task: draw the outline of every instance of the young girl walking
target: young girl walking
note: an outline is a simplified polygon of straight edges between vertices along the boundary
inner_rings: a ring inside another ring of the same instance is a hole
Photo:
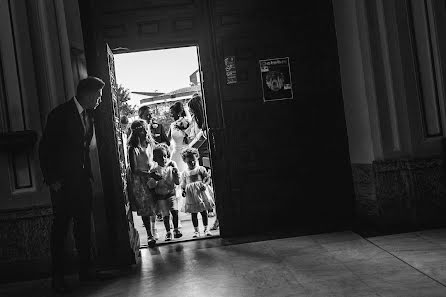
[[[155,145],[153,152],[153,160],[157,163],[149,172],[150,176],[148,182],[148,187],[154,191],[154,196],[157,201],[157,203],[163,217],[163,220],[166,231],[166,235],[165,240],[168,241],[172,240],[172,236],[170,224],[170,214],[172,214],[172,219],[174,227],[173,234],[174,239],[182,237],[182,234],[178,228],[179,217],[178,216],[178,199],[176,195],[175,185],[179,185],[179,174],[177,166],[174,161],[170,161],[170,154],[168,146],[163,143]]]
[[[128,142],[128,154],[130,167],[129,176],[129,196],[133,197],[137,213],[141,217],[147,232],[148,242],[148,247],[154,247],[157,239],[155,236],[156,235],[155,222],[155,209],[154,198],[151,194],[147,186],[149,178],[149,172],[152,165],[152,148],[154,143],[145,121],[141,120],[135,120],[131,125],[131,133]]]
[[[191,213],[194,230],[193,238],[196,238],[200,236],[198,225],[198,213],[200,213],[202,218],[204,229],[203,231],[205,236],[212,236],[211,232],[208,228],[208,216],[207,211],[212,210],[215,206],[212,193],[209,187],[210,179],[210,175],[204,167],[199,165],[198,159],[200,154],[196,148],[184,148],[181,154],[183,160],[187,165],[187,169],[182,172],[181,181],[181,186],[184,197],[185,195],[185,200],[182,211],[187,213]]]

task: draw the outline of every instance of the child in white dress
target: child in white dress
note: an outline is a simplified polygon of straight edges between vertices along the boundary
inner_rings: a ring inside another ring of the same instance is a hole
[[[208,216],[207,211],[212,210],[215,206],[212,189],[209,186],[210,180],[210,176],[208,172],[204,167],[199,165],[198,161],[199,155],[198,150],[194,148],[186,148],[182,150],[181,156],[188,168],[182,172],[181,179],[181,183],[180,183],[185,200],[182,211],[187,213],[191,213],[194,230],[193,239],[200,236],[198,225],[198,213],[200,213],[202,218],[204,229],[204,236],[212,236],[211,232],[208,228]]]

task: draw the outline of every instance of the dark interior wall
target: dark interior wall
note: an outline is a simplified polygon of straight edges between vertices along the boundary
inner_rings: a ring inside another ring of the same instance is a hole
[[[97,7],[96,19],[88,18],[100,29],[86,45],[91,61],[98,55],[98,42],[107,42],[111,48],[126,47],[133,51],[195,44],[199,46],[209,126],[214,179],[221,223],[221,232],[224,237],[233,235],[298,231],[303,233],[333,230],[348,227],[353,210],[353,190],[343,106],[334,21],[331,1],[323,0],[299,4],[299,9],[292,9],[292,1],[279,0],[275,2],[275,10],[265,3],[251,0],[247,1],[124,1],[105,1]],[[263,103],[259,59],[290,57],[294,99]],[[237,83],[227,86],[224,61],[226,56],[235,56]],[[94,68],[105,66],[90,61],[89,72],[94,73]]]

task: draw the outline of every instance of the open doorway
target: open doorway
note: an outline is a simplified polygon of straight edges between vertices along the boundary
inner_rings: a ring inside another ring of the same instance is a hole
[[[131,135],[131,127],[133,122],[147,116],[143,111],[150,113],[147,119],[153,140],[157,143],[164,143],[169,147],[170,158],[177,166],[180,177],[180,185],[175,187],[179,222],[178,229],[182,235],[179,239],[172,235],[171,240],[168,240],[163,216],[159,210],[156,219],[152,219],[152,224],[151,232],[159,245],[184,241],[218,237],[220,233],[216,213],[216,207],[210,207],[208,203],[205,211],[201,211],[192,216],[187,183],[191,181],[189,174],[194,172],[183,160],[181,153],[184,149],[191,146],[197,148],[200,154],[198,165],[203,166],[209,176],[206,180],[206,193],[215,201],[212,179],[212,170],[210,162],[206,123],[204,98],[202,90],[198,50],[197,46],[182,47],[132,52],[124,52],[114,49],[114,57],[118,103],[121,119],[121,130],[126,158],[126,168],[130,167],[127,142]],[[133,211],[134,225],[139,234],[141,247],[147,247],[149,239],[142,218],[137,212]],[[198,112],[196,102],[196,95],[202,98],[202,111]],[[182,107],[185,111],[178,117],[175,113],[178,107]],[[198,136],[200,129],[204,132],[202,136]],[[170,215],[171,220],[170,224],[173,231],[172,215]],[[198,218],[198,229],[193,226],[197,224]],[[207,230],[204,229],[207,220]]]

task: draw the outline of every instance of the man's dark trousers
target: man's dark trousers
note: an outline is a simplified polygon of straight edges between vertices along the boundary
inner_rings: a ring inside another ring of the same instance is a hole
[[[85,173],[78,179],[65,181],[59,191],[51,191],[51,197],[53,209],[53,221],[51,242],[51,246],[53,274],[54,279],[58,279],[63,278],[64,272],[64,246],[71,220],[73,220],[73,230],[80,261],[79,274],[84,275],[88,274],[92,262],[91,247],[91,223],[92,201],[92,189],[89,174],[85,169]]]

